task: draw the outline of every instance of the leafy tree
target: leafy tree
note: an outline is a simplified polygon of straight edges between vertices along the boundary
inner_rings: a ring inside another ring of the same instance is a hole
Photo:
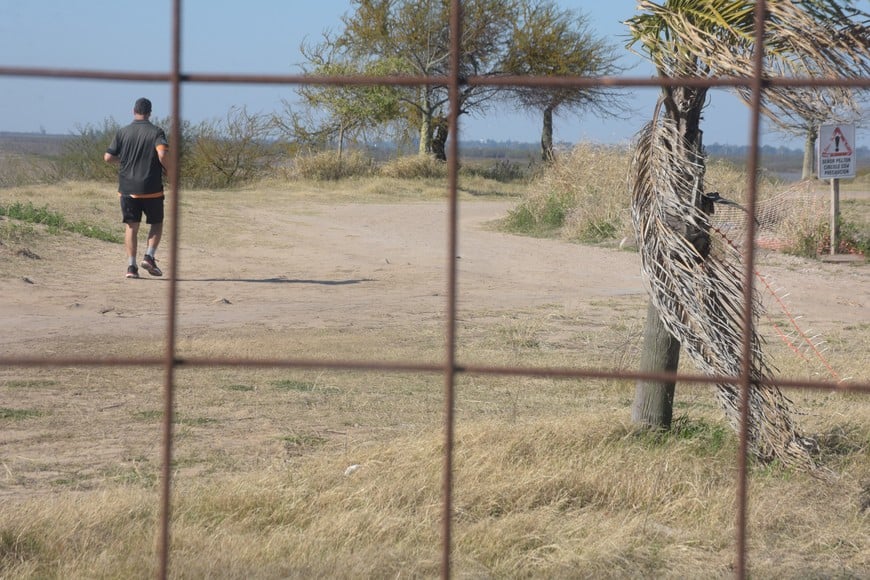
[[[639,14],[628,20],[632,46],[638,45],[663,77],[753,76],[754,72],[753,56],[761,47],[756,46],[754,13],[755,2],[747,0],[666,0],[660,3],[649,0],[638,0]],[[868,62],[868,15],[856,8],[853,0],[769,0],[764,43],[766,73],[770,75],[827,77],[866,76],[870,70]],[[676,85],[663,87],[659,104],[664,118],[674,126],[679,141],[672,144],[676,162],[685,175],[695,174],[691,186],[681,179],[671,185],[680,198],[692,200],[699,212],[710,213],[702,195],[704,160],[700,122],[707,95],[707,88]],[[669,427],[673,385],[642,381],[638,383],[633,416],[636,422],[658,427]],[[660,354],[648,357],[642,371],[675,371],[679,358],[672,356],[676,340],[661,323],[662,311],[655,315],[652,307],[647,318],[644,352]],[[763,113],[773,115],[775,110],[800,111],[806,106],[805,92],[774,84],[764,90]],[[684,235],[696,248],[699,256],[705,257],[710,245],[709,234],[697,224],[684,223]],[[747,102],[752,96],[745,86],[737,91]],[[662,342],[669,342],[667,348],[661,348]]]
[[[302,111],[294,111],[292,106],[285,102],[285,115],[274,120],[278,129],[294,138],[297,142],[320,148],[329,143],[336,143],[339,159],[341,159],[345,142],[366,136],[371,130],[391,121],[399,114],[399,91],[389,86],[343,84],[345,85],[303,85],[297,91],[302,100]],[[303,71],[307,74],[326,76],[354,75],[358,76],[387,74],[389,69],[385,61],[374,61],[357,58],[333,37],[327,33],[318,44],[303,43],[300,48],[309,65],[303,65]]]
[[[448,88],[444,80],[450,73],[450,0],[351,0],[352,9],[343,17],[344,30],[335,37],[324,35],[324,41],[303,51],[307,61],[302,70],[319,75],[365,75],[429,77],[433,81],[419,85],[395,85],[388,89],[364,85],[305,87],[299,90],[304,105],[299,112],[288,108],[286,129],[296,137],[319,145],[349,132],[362,135],[372,127],[403,124],[417,132],[420,153],[446,159]],[[613,48],[590,32],[584,17],[557,8],[553,0],[467,0],[462,3],[459,78],[498,76],[507,74],[603,76],[619,72]],[[616,92],[605,89],[508,89],[522,107],[542,112],[545,121],[542,142],[545,157],[552,154],[552,116],[564,112],[590,110],[599,115],[620,114],[626,108]],[[459,90],[458,115],[485,113],[506,88],[464,83]]]
[[[345,30],[335,41],[336,48],[340,49],[347,62],[356,63],[353,70],[366,74],[429,76],[438,79],[448,75],[450,61],[449,0],[352,0],[353,9],[344,19]],[[498,74],[515,9],[514,1],[494,0],[468,0],[462,3],[463,13],[460,73],[462,77],[494,75]],[[437,81],[430,84],[396,87],[398,107],[385,112],[384,118],[392,116],[418,128],[420,153],[436,153],[443,158],[446,135],[446,121],[448,98],[447,85]],[[497,92],[497,88],[465,85],[460,90],[458,115],[483,112]]]
[[[514,22],[503,70],[506,74],[538,77],[574,76],[593,77],[615,75],[626,70],[617,64],[616,48],[604,39],[594,35],[584,14],[568,9],[562,9],[552,0],[536,0],[520,5],[518,18]],[[553,116],[571,111],[578,113],[589,111],[600,117],[616,117],[626,112],[625,93],[599,86],[591,88],[516,87],[510,93],[522,109],[541,113],[543,121],[541,137],[541,154],[544,161],[553,161]]]

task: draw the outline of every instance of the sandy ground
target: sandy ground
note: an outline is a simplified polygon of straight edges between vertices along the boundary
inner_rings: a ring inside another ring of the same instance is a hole
[[[391,320],[398,324],[445,313],[447,212],[444,203],[354,204],[327,206],[301,203],[291,215],[248,208],[242,222],[254,226],[216,234],[214,244],[195,246],[180,242],[178,326],[181,332],[195,332],[199,328],[231,328],[253,324],[280,324],[305,328],[335,325],[380,325]],[[169,278],[153,278],[141,270],[142,280],[125,280],[122,249],[116,245],[77,239],[77,247],[36,248],[39,259],[18,255],[5,246],[0,264],[0,317],[4,322],[0,350],[5,356],[52,354],[40,350],[45,341],[67,337],[121,337],[135,328],[135,333],[158,336],[165,331]],[[486,224],[504,215],[510,203],[476,201],[461,203],[458,251],[459,311],[532,308],[546,303],[581,309],[599,299],[644,294],[637,253],[515,236],[494,231]],[[870,322],[870,267],[865,263],[826,263],[761,252],[757,261],[759,270],[787,297],[789,309],[818,331],[856,322]],[[169,270],[165,241],[159,262]]]

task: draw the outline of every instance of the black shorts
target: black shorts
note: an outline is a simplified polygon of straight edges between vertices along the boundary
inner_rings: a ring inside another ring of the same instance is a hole
[[[123,223],[140,223],[143,212],[146,217],[146,224],[161,224],[164,219],[164,198],[148,198],[140,199],[127,196],[121,196],[120,201]]]

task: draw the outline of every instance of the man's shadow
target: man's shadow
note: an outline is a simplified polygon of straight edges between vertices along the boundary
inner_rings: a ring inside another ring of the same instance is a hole
[[[179,282],[233,282],[252,283],[275,284],[303,284],[333,286],[350,285],[376,281],[375,279],[365,278],[337,280],[299,279],[289,278],[282,276],[268,278],[180,278],[176,280]]]

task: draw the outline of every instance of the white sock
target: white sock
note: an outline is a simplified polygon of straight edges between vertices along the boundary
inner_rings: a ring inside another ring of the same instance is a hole
[[[154,248],[150,248],[150,247],[146,250],[145,254],[154,258],[156,250]]]
[[[128,265],[130,266],[134,266],[136,265],[136,261],[135,257],[129,257],[128,260]]]

